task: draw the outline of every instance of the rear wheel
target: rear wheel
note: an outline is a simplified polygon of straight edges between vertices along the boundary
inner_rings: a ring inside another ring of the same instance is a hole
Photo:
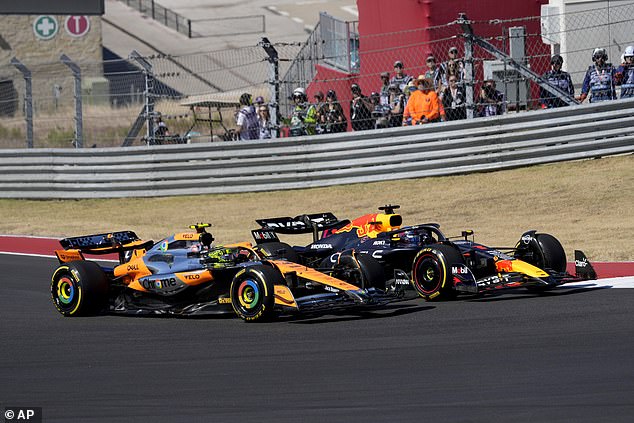
[[[340,257],[339,262],[333,267],[333,277],[340,279],[364,289],[375,288],[385,290],[385,278],[383,269],[380,263],[370,256],[363,254],[359,254],[354,256],[346,254]]]
[[[248,322],[265,321],[270,319],[274,314],[274,284],[284,284],[284,279],[277,269],[269,266],[261,265],[257,265],[246,268],[237,274],[232,281],[230,289],[232,306],[235,312],[239,317]]]
[[[108,303],[108,278],[101,268],[96,263],[88,261],[74,261],[62,265],[56,269],[52,276],[51,289],[52,300],[57,310],[65,316],[75,316],[96,314],[104,310]]]
[[[268,243],[261,244],[256,247],[257,251],[261,253],[264,257],[274,259],[284,259],[296,263],[300,263],[300,258],[297,252],[289,245],[285,243],[279,242],[270,242]]]
[[[421,250],[414,259],[412,270],[412,283],[419,295],[427,300],[441,300],[454,298],[456,294],[453,284],[453,276],[451,270],[452,266],[464,265],[464,260],[461,254],[454,248],[450,246],[437,244]]]

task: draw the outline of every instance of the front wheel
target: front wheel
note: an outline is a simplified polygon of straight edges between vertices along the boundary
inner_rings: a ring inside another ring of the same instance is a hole
[[[411,282],[418,294],[426,300],[441,300],[454,298],[456,294],[453,284],[453,278],[452,267],[464,265],[464,260],[461,254],[453,247],[446,245],[435,245],[420,250],[413,261]]]
[[[108,303],[108,294],[109,286],[107,276],[98,264],[88,261],[74,261],[59,266],[53,274],[51,285],[51,297],[56,308],[63,316],[75,316],[96,314],[104,310]]]
[[[523,236],[516,246],[516,250],[515,257],[550,273],[551,271],[562,273],[566,272],[567,262],[565,251],[558,239],[551,235],[546,233],[532,233],[532,236]],[[553,285],[542,285],[530,286],[525,286],[529,292],[540,293],[552,289]]]
[[[244,320],[248,322],[265,321],[270,319],[274,314],[274,284],[284,284],[284,279],[277,269],[263,265],[257,265],[246,268],[238,273],[234,278],[231,284],[230,291],[232,307],[237,315]]]
[[[551,235],[546,233],[538,233],[530,237],[522,238],[516,246],[516,252],[515,257],[525,261],[545,271],[566,272],[567,260],[565,251],[558,239]]]

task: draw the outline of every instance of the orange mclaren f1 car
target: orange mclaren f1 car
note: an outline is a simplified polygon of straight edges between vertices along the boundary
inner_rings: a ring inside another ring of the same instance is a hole
[[[52,274],[51,293],[55,308],[65,316],[72,316],[102,313],[194,315],[226,313],[234,313],[246,321],[257,321],[269,319],[279,312],[323,312],[343,308],[377,306],[395,299],[376,292],[365,290],[347,280],[337,277],[339,273],[350,276],[350,272],[337,273],[337,269],[326,273],[287,260],[266,258],[259,248],[246,243],[212,247],[213,237],[205,228],[210,224],[199,224],[189,227],[195,231],[174,234],[158,242],[140,240],[133,231],[124,231],[60,239],[63,249],[55,251],[61,265]],[[107,254],[118,253],[118,264],[112,267],[84,259],[84,254]]]

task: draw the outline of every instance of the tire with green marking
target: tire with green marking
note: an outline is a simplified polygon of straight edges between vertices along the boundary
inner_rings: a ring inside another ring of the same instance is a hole
[[[52,300],[57,310],[64,316],[78,316],[93,315],[103,311],[107,307],[109,285],[107,276],[97,263],[86,261],[74,261],[59,266],[53,274],[51,284],[51,292]]]
[[[254,265],[246,268],[238,273],[232,281],[230,289],[232,306],[235,312],[239,317],[248,322],[268,321],[274,316],[274,285],[286,283],[278,270],[270,266],[262,265]]]
[[[411,282],[419,295],[427,300],[442,300],[455,298],[456,292],[453,285],[453,275],[450,267],[464,264],[464,259],[458,250],[448,245],[442,245],[438,244],[420,250],[413,261]]]

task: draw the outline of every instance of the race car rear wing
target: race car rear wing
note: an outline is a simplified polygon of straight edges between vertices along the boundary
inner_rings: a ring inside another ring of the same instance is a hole
[[[120,231],[111,233],[97,234],[84,236],[65,238],[59,241],[64,250],[55,250],[56,254],[61,261],[68,261],[68,258],[83,259],[83,254],[89,254],[100,255],[113,253],[117,253],[121,256],[127,251],[137,249],[148,248],[155,244],[153,241],[142,241],[133,231]]]
[[[259,219],[255,220],[262,228],[252,232],[257,243],[269,242],[278,240],[275,233],[286,234],[298,234],[313,233],[314,240],[318,240],[318,233],[321,231],[340,228],[350,223],[349,219],[339,220],[332,212],[323,212],[325,213],[308,214],[297,216],[293,218],[289,217],[282,217]]]
[[[311,233],[315,229],[320,231],[342,227],[349,223],[349,220],[339,220],[332,212],[324,212],[326,213],[309,214],[293,217],[282,217],[259,219],[255,221],[264,229],[270,229],[281,234],[296,234]]]

